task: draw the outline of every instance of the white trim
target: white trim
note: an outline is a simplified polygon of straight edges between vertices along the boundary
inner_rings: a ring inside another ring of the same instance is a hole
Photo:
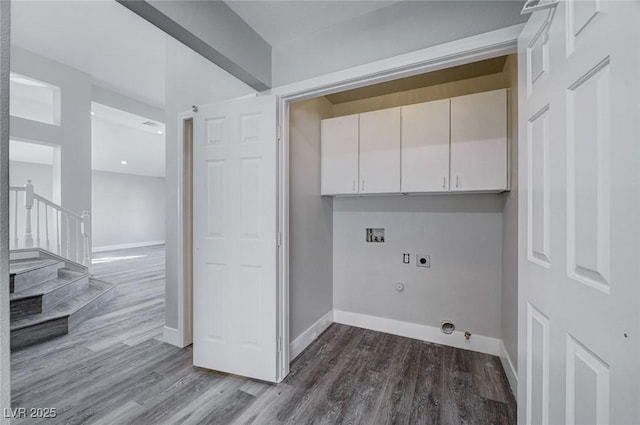
[[[182,348],[186,347],[189,344],[184,344],[181,334],[178,329],[172,328],[164,325],[163,332],[163,339],[166,343]]]
[[[164,245],[166,241],[162,240],[155,241],[151,241],[120,244],[104,246],[94,247],[92,249],[92,253],[125,249],[134,248],[153,246],[160,245]]]
[[[177,263],[177,278],[178,302],[178,327],[179,339],[182,345],[174,344],[182,347],[190,345],[193,341],[192,328],[193,313],[191,296],[192,292],[191,286],[185,285],[184,276],[184,228],[183,205],[184,200],[183,187],[184,183],[183,174],[184,152],[184,121],[191,119],[195,121],[195,113],[191,110],[177,114],[178,125],[176,158],[177,176],[177,219],[178,223],[176,231],[177,235],[176,257]]]
[[[295,340],[290,343],[289,356],[292,362],[297,357],[323,332],[333,323],[333,311],[331,310],[323,316],[300,335]]]
[[[507,377],[510,386],[512,391],[513,395],[517,397],[518,380],[517,376],[517,372],[514,367],[508,352],[505,346],[503,341],[500,341],[500,352],[499,356]]]
[[[271,89],[271,93],[285,98],[288,102],[302,100],[369,85],[447,68],[513,53],[517,53],[517,39],[525,24],[518,24],[496,30],[399,55],[297,82]]]
[[[440,328],[408,322],[356,313],[334,310],[334,322],[367,329],[421,340],[453,347],[499,356],[501,339],[500,339],[473,334],[469,340],[465,339],[463,332],[455,331],[450,336],[441,332]]]
[[[289,320],[289,276],[288,272],[290,259],[289,244],[289,140],[288,127],[290,103],[355,88],[460,65],[517,52],[517,40],[524,24],[520,24],[404,54],[363,65],[275,88],[270,91],[279,97],[278,123],[281,133],[279,160],[279,204],[280,230],[282,234],[281,258],[279,262],[278,301],[279,305],[278,314],[279,323],[278,330],[283,350],[280,360],[278,382],[289,374],[290,347],[288,326]],[[499,352],[499,344],[493,339],[486,342],[496,356]],[[474,344],[479,344],[483,337],[472,337]]]

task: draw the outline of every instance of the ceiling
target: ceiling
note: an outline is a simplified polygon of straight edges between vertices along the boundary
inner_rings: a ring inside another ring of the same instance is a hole
[[[336,104],[360,100],[392,93],[399,92],[441,84],[498,73],[503,71],[507,56],[502,56],[481,61],[414,76],[404,78],[364,87],[328,95],[326,97],[331,103]]]
[[[92,169],[97,170],[157,177],[165,177],[165,125],[159,122],[93,102],[92,107]],[[126,164],[121,163],[126,160]]]
[[[112,0],[50,1],[13,0],[11,9],[12,15],[11,31],[12,43],[40,55],[90,74],[96,84],[162,108],[165,100],[165,33]]]
[[[274,1],[270,0],[260,1],[229,0],[225,2],[266,41],[272,46],[277,46],[288,41],[299,38],[311,33],[397,3],[399,0],[373,1],[318,1],[308,0],[286,1]]]

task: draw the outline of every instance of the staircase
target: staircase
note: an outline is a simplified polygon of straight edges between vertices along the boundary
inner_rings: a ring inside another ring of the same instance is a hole
[[[84,267],[40,250],[33,251],[29,254],[37,253],[38,257],[10,260],[10,280],[11,350],[17,349],[69,333],[74,328],[92,316],[115,295],[115,285],[91,278],[88,270]]]

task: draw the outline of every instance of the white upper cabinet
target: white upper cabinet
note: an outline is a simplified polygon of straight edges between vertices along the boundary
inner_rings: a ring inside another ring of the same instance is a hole
[[[359,185],[358,172],[359,128],[359,115],[353,115],[321,120],[321,195],[357,194]]]
[[[499,192],[508,190],[508,148],[507,125],[508,119],[507,88],[493,91],[329,119],[322,121],[321,194],[326,195],[380,194],[455,192]]]
[[[451,191],[496,191],[507,190],[508,157],[507,128],[507,89],[493,91],[458,97],[451,99]]]
[[[360,151],[359,160],[360,182],[359,193],[363,194],[382,193],[400,193],[400,107],[360,114]]]
[[[402,107],[401,113],[402,123],[401,160],[401,191],[405,193],[414,192],[444,192],[449,191],[450,115],[450,99],[434,101]]]

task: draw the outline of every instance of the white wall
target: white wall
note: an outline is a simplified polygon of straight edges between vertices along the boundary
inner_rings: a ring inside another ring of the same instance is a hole
[[[478,1],[404,1],[348,21],[344,22],[277,46],[273,48],[273,68],[272,75],[274,87],[344,69],[401,54],[524,22],[527,18],[520,15],[522,1]]]
[[[289,135],[290,151],[290,233],[289,237],[290,263],[290,341],[294,340],[332,309],[333,296],[332,275],[333,245],[332,237],[333,229],[333,198],[320,196],[320,120],[331,116],[331,104],[324,98],[319,98],[290,105]]]
[[[9,165],[9,76],[10,41],[10,2],[0,2],[0,205],[8,204],[9,173],[7,169]],[[10,312],[9,291],[3,290],[0,293],[0,408],[5,409],[11,407],[10,350]],[[6,289],[9,285],[9,248],[5,238],[0,244],[0,287]],[[7,209],[1,209],[0,214],[0,234],[4,239],[9,231],[9,218]],[[0,424],[4,425],[10,423],[10,419],[1,415]]]
[[[54,181],[52,165],[42,164],[12,160],[9,165],[10,185],[15,186],[23,187],[27,179],[31,179],[36,193],[50,200],[53,200]]]
[[[334,309],[438,327],[443,319],[453,320],[458,330],[500,339],[502,227],[502,199],[496,195],[433,195],[429,196],[408,196],[341,198],[335,198],[333,223]],[[365,243],[365,231],[366,227],[385,228],[385,243]],[[415,257],[417,253],[431,255],[431,268],[416,268]],[[411,253],[411,264],[402,264],[402,253]],[[405,285],[405,292],[397,292],[395,286],[398,281]]]
[[[511,169],[511,191],[502,195],[505,203],[503,213],[503,235],[502,248],[503,252],[502,265],[502,339],[507,352],[515,370],[517,371],[518,309],[518,179],[518,94],[517,55],[510,55],[505,66],[505,82],[511,89],[510,107]]]
[[[56,126],[11,116],[11,139],[27,141],[35,141],[60,146],[60,166],[61,206],[79,214],[84,210],[91,211],[91,77],[87,74],[37,55],[16,46],[11,46],[11,70],[19,74],[61,87],[61,126]]]
[[[165,241],[165,214],[166,202],[165,179],[160,177],[152,177],[93,170],[92,175],[92,201],[94,208],[94,214],[92,218],[92,248],[96,250],[120,246],[147,245]]]
[[[175,40],[167,36],[166,95],[166,166],[167,213],[166,222],[166,264],[165,319],[167,327],[177,329],[179,324],[178,269],[177,247],[181,242],[178,238],[179,223],[177,215],[179,203],[178,198],[178,114],[190,110],[192,105],[200,105],[250,94],[255,91],[229,74]]]

